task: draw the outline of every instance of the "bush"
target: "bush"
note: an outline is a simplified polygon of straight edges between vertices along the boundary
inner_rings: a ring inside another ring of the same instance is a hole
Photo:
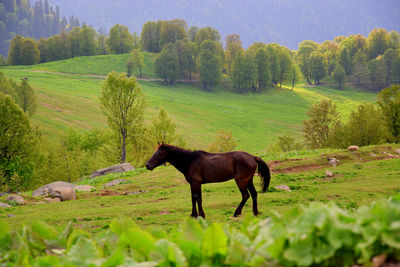
[[[388,135],[388,131],[380,111],[376,108],[374,104],[369,103],[365,103],[358,106],[356,111],[352,111],[347,123],[338,125],[333,131],[328,142],[330,147],[348,147],[349,145],[366,146],[384,143]]]
[[[384,119],[391,135],[390,141],[396,142],[400,142],[400,85],[394,85],[384,89],[378,94],[378,98],[377,103],[381,110],[383,114]]]
[[[270,148],[270,151],[277,152],[285,152],[301,150],[303,149],[303,145],[300,143],[296,142],[294,138],[290,136],[284,135],[278,137],[278,141]]]
[[[324,100],[320,102],[311,106],[307,113],[310,118],[311,119],[303,121],[303,135],[305,139],[305,144],[310,148],[318,148],[327,146],[329,135],[332,133],[333,129],[337,128],[340,123],[340,118],[336,108],[336,104],[333,104],[331,100]]]
[[[235,140],[234,140],[232,136],[232,132],[230,132],[221,130],[217,132],[217,136],[216,137],[209,146],[209,151],[212,152],[226,152],[233,151],[237,145]]]
[[[399,233],[400,209],[400,195],[390,200],[384,200],[361,207],[352,212],[341,209],[334,204],[325,204],[314,202],[307,206],[296,207],[282,216],[276,215],[272,220],[244,219],[239,228],[214,222],[209,225],[202,217],[197,220],[189,218],[180,226],[167,233],[161,230],[151,232],[140,229],[134,222],[126,218],[113,219],[102,231],[92,234],[82,229],[74,228],[71,221],[62,232],[44,223],[35,221],[25,226],[19,231],[10,231],[7,224],[0,219],[0,265],[9,266],[129,266],[137,265],[144,266],[297,266],[351,266],[358,263],[369,266],[373,257],[384,254],[388,262],[400,260],[400,237]]]

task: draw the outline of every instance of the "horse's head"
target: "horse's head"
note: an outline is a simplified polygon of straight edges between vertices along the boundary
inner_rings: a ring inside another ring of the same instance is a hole
[[[148,170],[152,170],[157,167],[165,163],[166,163],[168,154],[168,149],[167,145],[163,144],[160,144],[157,148],[157,149],[153,155],[150,159],[145,165]]]

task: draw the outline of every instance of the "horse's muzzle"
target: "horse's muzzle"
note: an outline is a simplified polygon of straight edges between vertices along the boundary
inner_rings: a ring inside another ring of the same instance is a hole
[[[152,168],[148,162],[145,166],[146,168],[147,169],[151,171],[155,168],[153,166]]]

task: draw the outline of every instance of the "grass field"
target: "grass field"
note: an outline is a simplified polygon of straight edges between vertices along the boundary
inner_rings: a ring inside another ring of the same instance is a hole
[[[201,149],[206,149],[218,130],[232,131],[233,136],[238,142],[237,148],[251,152],[263,151],[267,147],[276,141],[279,135],[287,134],[301,138],[300,132],[303,120],[307,118],[306,111],[315,102],[328,98],[333,100],[337,105],[344,118],[361,102],[375,102],[376,94],[351,90],[338,90],[323,86],[317,87],[296,86],[293,93],[286,88],[272,88],[260,94],[240,94],[234,93],[224,88],[216,88],[214,92],[204,91],[193,85],[179,83],[172,86],[166,86],[159,82],[140,81],[147,99],[147,108],[145,117],[148,123],[157,115],[159,108],[163,107],[177,124],[177,132],[181,134],[189,147]],[[102,83],[104,78],[89,75],[105,75],[110,71],[124,71],[127,55],[109,55],[105,56],[83,57],[25,67],[6,67],[0,68],[5,74],[17,80],[27,76],[38,94],[38,109],[33,118],[34,123],[39,126],[55,140],[63,134],[67,127],[83,130],[106,127],[105,119],[99,108],[98,101]],[[155,77],[151,70],[153,54],[146,53],[146,67],[144,72],[147,77]]]
[[[78,194],[78,200],[58,203],[36,204],[40,199],[31,197],[29,192],[23,194],[30,204],[0,210],[0,218],[6,220],[13,229],[33,219],[39,219],[58,226],[63,226],[72,220],[76,226],[87,223],[93,231],[108,224],[112,218],[120,216],[127,216],[143,227],[161,227],[169,229],[189,216],[191,211],[190,188],[183,176],[171,166],[159,168],[151,172],[147,171],[135,175],[121,178],[129,179],[129,183],[108,189],[102,189],[103,184],[108,181],[106,177],[98,183],[95,183],[96,191]],[[339,150],[335,152],[335,156],[341,159],[341,164],[335,168],[320,164],[321,168],[311,167],[310,162],[321,162],[322,157],[326,165],[326,155],[318,153],[304,161],[286,161],[280,162],[286,167],[297,165],[305,167],[306,171],[295,173],[288,172],[278,173],[280,169],[275,167],[270,186],[273,191],[258,195],[260,218],[265,218],[275,212],[282,213],[297,205],[304,204],[313,201],[327,202],[332,201],[344,208],[352,209],[379,199],[388,197],[400,192],[400,162],[400,158],[363,162],[371,159],[368,155],[373,151],[383,156],[382,152],[392,152],[400,146],[392,147],[385,146],[364,148],[357,152]],[[208,222],[218,221],[238,224],[243,218],[232,218],[233,212],[242,198],[234,180],[223,183],[203,185],[203,205]],[[243,216],[253,216],[251,212],[251,198],[243,209]],[[288,185],[292,190],[291,192],[273,190],[275,186],[280,184]],[[325,178],[325,169],[331,170],[336,175],[332,178]],[[255,176],[255,184],[258,191],[259,178]],[[6,196],[2,196],[0,202],[5,200]],[[288,153],[284,158],[292,158]],[[88,183],[87,179],[80,183]],[[126,193],[135,193],[130,196]],[[8,217],[9,213],[15,216]],[[109,178],[119,178],[115,176]]]

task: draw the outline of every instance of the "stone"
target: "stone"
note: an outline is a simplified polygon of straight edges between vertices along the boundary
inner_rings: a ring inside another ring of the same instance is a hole
[[[55,198],[44,198],[45,201],[49,203],[57,202],[61,202],[61,199],[57,197]]]
[[[374,157],[376,157],[378,155],[374,153],[370,153],[369,156]]]
[[[280,185],[273,187],[278,190],[283,190],[284,191],[291,192],[291,189],[286,185]]]
[[[125,183],[128,181],[125,179],[117,179],[112,181],[111,181],[104,185],[104,188],[109,187],[110,187],[121,184],[121,183]]]
[[[350,147],[349,145],[348,150],[353,151],[358,151],[359,149],[359,147],[354,145],[351,146]]]
[[[37,196],[44,196],[48,194],[48,191],[51,187],[51,189],[60,188],[69,188],[73,189],[77,186],[73,184],[61,181],[58,181],[47,184],[35,190],[32,194],[32,196],[36,197]]]
[[[18,195],[10,195],[7,197],[7,201],[9,202],[13,202],[13,201],[17,203],[19,205],[24,205],[25,203],[25,201],[23,197]]]
[[[122,163],[120,164],[114,165],[109,167],[97,170],[92,174],[88,177],[91,178],[92,178],[105,175],[111,173],[121,173],[126,172],[131,170],[135,170],[135,168],[131,165],[128,163]]]
[[[137,190],[139,191],[129,192],[124,195],[134,195],[148,193],[148,191],[146,190]]]
[[[391,158],[395,158],[395,156],[394,155],[387,152],[384,152],[382,153]]]
[[[396,150],[394,151],[400,155],[400,149],[398,149]]]
[[[11,207],[11,205],[4,203],[0,202],[0,208],[6,208]]]
[[[328,170],[325,172],[325,176],[330,178],[334,176],[333,172]]]
[[[76,187],[74,188],[76,192],[89,192],[93,190],[94,188],[95,190],[95,187],[88,185],[76,185],[78,186],[74,186]]]
[[[75,200],[76,198],[76,194],[74,189],[73,188],[65,187],[60,187],[56,188],[49,188],[48,191],[49,196],[56,198],[60,198],[62,200],[60,201]]]
[[[329,162],[329,163],[332,167],[336,167],[338,165],[339,161],[338,159],[334,158],[328,158]]]
[[[0,193],[0,197],[8,194],[9,193],[1,192]]]

